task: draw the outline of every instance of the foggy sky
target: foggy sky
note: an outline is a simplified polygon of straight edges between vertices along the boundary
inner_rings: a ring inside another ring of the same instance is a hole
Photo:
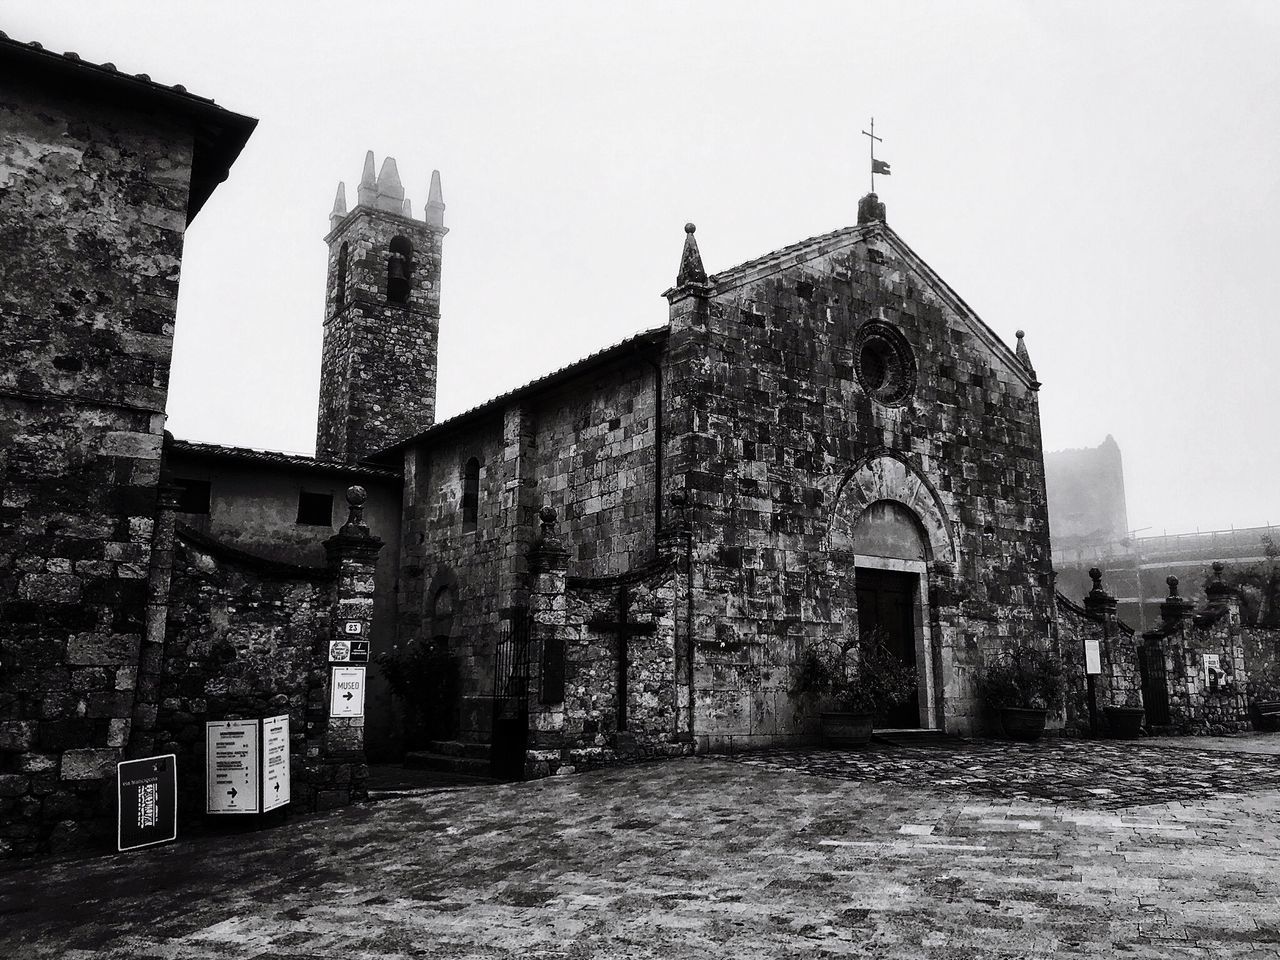
[[[1021,327],[1039,376],[1044,449],[1095,445],[1111,432],[1124,452],[1130,527],[1172,532],[1278,522],[1277,331],[1280,111],[1280,3],[674,3],[406,4],[0,2],[0,30],[189,89],[262,120],[247,149],[186,234],[168,425],[181,438],[312,453],[314,447],[328,214],[340,178],[353,198],[365,150],[395,157],[416,217],[421,216],[432,168],[441,169],[449,234],[444,243],[438,417],[451,415],[667,318],[662,292],[674,280],[686,221],[693,220],[709,273],[855,221],[857,200],[867,189],[866,121],[873,112],[894,174],[877,182],[892,227],[1010,344]]]

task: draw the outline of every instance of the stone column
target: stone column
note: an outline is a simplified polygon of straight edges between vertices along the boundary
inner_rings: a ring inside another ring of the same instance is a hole
[[[351,486],[345,494],[350,508],[348,521],[324,545],[334,580],[330,635],[318,638],[318,648],[313,651],[312,681],[307,713],[305,768],[308,780],[306,796],[310,809],[321,810],[344,805],[366,798],[367,765],[364,748],[364,717],[335,717],[330,715],[333,668],[328,661],[328,640],[370,639],[375,587],[375,562],[384,542],[371,534],[362,514],[367,493],[363,487]],[[348,632],[347,624],[359,624],[359,632]]]
[[[530,576],[529,607],[531,622],[530,653],[531,666],[530,699],[531,769],[525,770],[528,776],[547,775],[558,762],[560,749],[564,746],[565,704],[565,679],[567,644],[567,602],[566,597],[568,552],[555,532],[556,510],[545,505],[540,511],[541,533],[529,553],[528,562]]]
[[[1095,567],[1090,569],[1089,573],[1093,586],[1084,599],[1085,610],[1099,621],[1101,626],[1101,659],[1105,664],[1104,696],[1108,695],[1114,685],[1113,669],[1114,653],[1112,649],[1112,639],[1117,633],[1116,618],[1118,601],[1102,587],[1100,569]],[[1098,730],[1098,701],[1095,678],[1086,672],[1086,680],[1091,732],[1096,735]]]

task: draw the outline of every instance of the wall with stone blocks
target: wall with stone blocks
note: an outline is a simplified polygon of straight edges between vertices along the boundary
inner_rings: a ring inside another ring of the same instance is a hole
[[[857,621],[850,571],[828,567],[827,533],[841,512],[857,513],[841,499],[840,477],[882,453],[901,460],[919,480],[896,495],[906,498],[927,487],[953,540],[955,557],[936,549],[927,574],[933,671],[942,697],[942,721],[952,732],[975,733],[983,721],[974,678],[981,661],[1006,643],[1045,642],[1053,613],[1048,531],[1037,397],[1025,367],[980,324],[964,320],[962,304],[897,243],[869,229],[852,241],[834,239],[804,263],[793,263],[784,256],[729,278],[713,277],[707,295],[673,296],[668,395],[673,397],[671,483],[687,495],[696,545],[693,578],[700,734],[763,743],[804,734],[803,724],[783,691],[799,646]],[[914,354],[915,389],[900,407],[874,400],[859,380],[855,347],[860,328],[874,319],[896,327]]]
[[[154,735],[155,751],[177,754],[180,822],[197,820],[205,812],[205,722],[290,715],[293,805],[304,808],[310,807],[316,787],[305,764],[308,741],[318,742],[326,705],[323,701],[324,642],[330,634],[334,582],[328,567],[307,569],[257,560],[188,533],[178,533]]]
[[[1105,706],[1143,706],[1139,654],[1140,639],[1132,628],[1115,618],[1113,605],[1109,622],[1105,613],[1090,610],[1058,593],[1057,603],[1058,645],[1062,660],[1066,690],[1066,732],[1086,736],[1090,731],[1086,661],[1086,640],[1098,640],[1102,670],[1094,680],[1098,733],[1106,733]]]
[[[163,420],[192,154],[191,134],[157,117],[101,103],[87,107],[9,76],[0,97],[0,356],[0,856],[61,848],[107,828],[100,812],[113,808],[114,765],[129,737],[159,471]]]
[[[1194,614],[1188,604],[1179,618],[1166,617],[1160,627],[1143,634],[1145,642],[1158,645],[1163,650],[1169,696],[1171,725],[1180,733],[1219,734],[1250,729],[1247,694],[1249,689],[1244,640],[1238,605],[1211,605]],[[1206,654],[1218,656],[1228,679],[1215,690],[1205,677],[1204,658]]]

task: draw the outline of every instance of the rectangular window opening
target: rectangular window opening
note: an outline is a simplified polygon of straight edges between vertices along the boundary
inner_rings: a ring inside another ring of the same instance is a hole
[[[174,478],[173,483],[179,490],[176,511],[188,514],[209,515],[211,498],[211,481],[187,478]]]
[[[333,497],[332,493],[320,493],[300,491],[296,524],[332,527]]]

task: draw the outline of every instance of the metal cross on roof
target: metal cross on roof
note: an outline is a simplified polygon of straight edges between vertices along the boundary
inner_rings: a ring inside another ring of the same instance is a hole
[[[878,161],[875,157],[875,142],[883,142],[883,138],[876,136],[874,132],[874,116],[870,121],[870,132],[864,130],[861,134],[870,137],[871,183],[871,193],[875,194],[875,175],[878,173],[882,175],[890,175],[890,166],[888,162]]]

